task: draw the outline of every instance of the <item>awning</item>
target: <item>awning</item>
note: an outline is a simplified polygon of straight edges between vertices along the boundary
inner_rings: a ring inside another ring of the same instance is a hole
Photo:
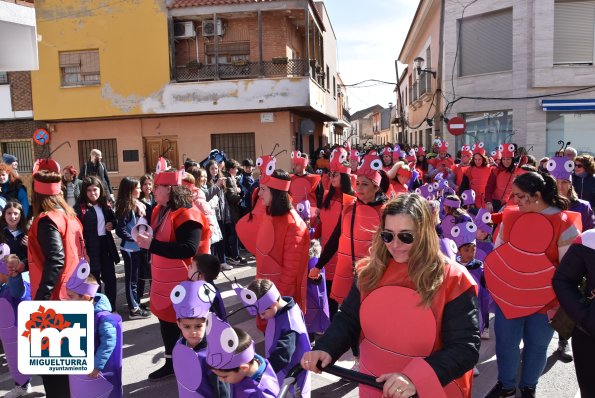
[[[540,104],[544,111],[586,111],[595,110],[595,99],[564,99],[562,100],[540,100]]]

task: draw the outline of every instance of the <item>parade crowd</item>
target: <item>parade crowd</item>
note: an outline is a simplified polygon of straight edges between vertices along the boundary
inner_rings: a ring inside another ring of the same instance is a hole
[[[495,339],[498,377],[486,398],[513,397],[519,388],[522,398],[535,397],[537,384],[546,364],[546,350],[555,332],[559,334],[558,355],[574,362],[582,397],[595,397],[591,363],[595,353],[595,241],[593,208],[595,204],[595,160],[565,144],[554,156],[538,160],[512,142],[488,149],[480,142],[455,149],[438,139],[431,148],[394,144],[379,146],[326,145],[309,155],[276,147],[256,159],[234,160],[215,148],[201,161],[186,159],[182,166],[160,157],[154,173],[122,179],[117,190],[112,187],[100,150],[94,149],[80,169],[70,165],[63,167],[49,157],[35,161],[31,200],[18,174],[17,158],[5,153],[0,168],[0,308],[0,337],[15,387],[4,396],[12,398],[31,393],[31,376],[18,373],[16,309],[22,300],[75,300],[92,302],[95,314],[95,350],[93,370],[89,375],[42,375],[46,397],[122,397],[122,317],[117,313],[115,265],[123,259],[127,319],[158,318],[166,362],[147,376],[153,382],[174,375],[180,397],[277,397],[290,370],[301,364],[302,369],[289,389],[292,396],[311,397],[311,372],[318,373],[351,349],[356,361],[353,369],[375,377],[384,390],[360,385],[359,397],[470,397],[482,340]],[[246,251],[256,259],[256,278],[245,287],[231,280],[233,290],[264,336],[265,351],[256,353],[253,337],[233,325],[233,315],[225,307],[216,279],[235,267],[247,265]],[[290,157],[293,174],[276,166],[280,154]],[[150,298],[148,307],[140,301],[146,294]]]

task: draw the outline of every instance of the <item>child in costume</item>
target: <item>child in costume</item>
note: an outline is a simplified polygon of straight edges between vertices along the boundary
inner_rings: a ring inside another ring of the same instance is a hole
[[[477,284],[479,289],[478,295],[479,305],[479,322],[481,337],[483,339],[489,339],[489,309],[491,301],[491,297],[485,286],[484,271],[483,262],[476,258],[476,242],[477,226],[471,221],[467,221],[455,225],[452,229],[453,240],[458,248],[458,255],[457,259],[459,263],[465,266]]]
[[[10,200],[3,205],[0,205],[3,208],[0,219],[0,243],[6,243],[10,249],[10,253],[15,254],[20,260],[17,271],[22,272],[28,270],[28,255],[27,251],[28,239],[28,235],[27,220],[23,212],[23,206],[17,200]]]
[[[487,255],[493,251],[494,247],[492,240],[493,227],[492,223],[491,214],[486,208],[480,208],[474,220],[477,227],[477,232],[476,236],[477,240],[476,249],[476,258],[483,262]]]
[[[221,264],[216,256],[208,254],[197,254],[192,260],[191,264],[188,269],[188,279],[191,281],[204,281],[211,285],[215,291],[215,296],[209,311],[213,312],[222,319],[226,319],[227,315],[223,300],[220,291],[214,282],[221,271]]]
[[[221,320],[212,313],[208,313],[206,323],[206,334],[207,346],[206,361],[220,381],[230,383],[230,390],[232,398],[276,398],[279,392],[279,384],[276,375],[269,361],[254,352],[254,344],[251,337],[241,329],[231,327],[227,322]]]
[[[17,318],[17,307],[20,302],[26,300],[31,300],[31,297],[28,272],[21,273],[16,270],[21,261],[15,254],[9,255],[9,247],[5,244],[1,244],[0,265],[0,315],[0,337],[11,377],[15,383],[15,387],[4,396],[10,398],[15,398],[32,392],[30,381],[31,377],[20,373],[18,369],[17,341],[18,337]]]
[[[122,382],[122,360],[123,356],[122,347],[123,336],[121,316],[112,312],[112,308],[106,296],[97,292],[99,285],[96,279],[91,273],[91,268],[85,259],[81,259],[75,271],[71,276],[66,285],[68,300],[75,301],[91,301],[94,307],[95,345],[94,370],[88,375],[69,375],[71,398],[89,398],[100,397],[119,398],[123,397]]]
[[[307,291],[307,311],[305,317],[305,321],[309,335],[311,340],[313,340],[314,335],[321,334],[327,329],[330,323],[330,319],[328,299],[326,287],[325,271],[323,267],[317,279],[308,278]],[[313,239],[310,242],[310,248],[309,253],[310,259],[308,263],[308,271],[315,267],[321,254],[321,246],[319,240]]]
[[[275,372],[278,380],[284,380],[288,372],[299,363],[304,353],[311,350],[308,334],[302,313],[298,305],[291,296],[281,296],[275,285],[268,279],[256,279],[249,284],[246,289],[242,289],[240,297],[244,304],[254,306],[247,309],[257,309],[251,313],[267,321],[265,333],[265,353]],[[296,384],[304,398],[310,397],[311,385],[309,372],[303,372],[298,376]],[[289,392],[294,392],[292,387]]]
[[[174,372],[177,379],[179,398],[196,398],[229,397],[229,390],[227,384],[218,381],[216,376],[210,371],[206,361],[207,351],[207,343],[204,337],[205,331],[206,318],[213,299],[215,295],[214,287],[203,281],[183,281],[173,289],[170,296],[177,319],[177,324],[183,336],[177,342],[172,353]]]

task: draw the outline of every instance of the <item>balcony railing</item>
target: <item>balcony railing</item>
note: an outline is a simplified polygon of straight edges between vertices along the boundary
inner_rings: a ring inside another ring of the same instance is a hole
[[[310,72],[310,68],[308,60],[300,59],[279,59],[281,60],[262,61],[262,69],[259,62],[238,62],[230,64],[208,65],[195,63],[182,66],[176,66],[176,82],[183,82],[240,79],[252,79],[262,77],[295,77],[308,76]]]

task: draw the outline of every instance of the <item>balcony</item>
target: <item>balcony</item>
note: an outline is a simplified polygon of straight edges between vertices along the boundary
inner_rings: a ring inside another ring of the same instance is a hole
[[[250,62],[244,61],[231,64],[205,65],[193,61],[183,66],[176,66],[175,73],[176,82],[196,82],[201,81],[224,80],[253,79],[262,77],[267,78],[294,77],[301,77],[310,75],[310,68],[308,60],[300,59],[290,59],[283,58],[270,61],[256,62]]]

